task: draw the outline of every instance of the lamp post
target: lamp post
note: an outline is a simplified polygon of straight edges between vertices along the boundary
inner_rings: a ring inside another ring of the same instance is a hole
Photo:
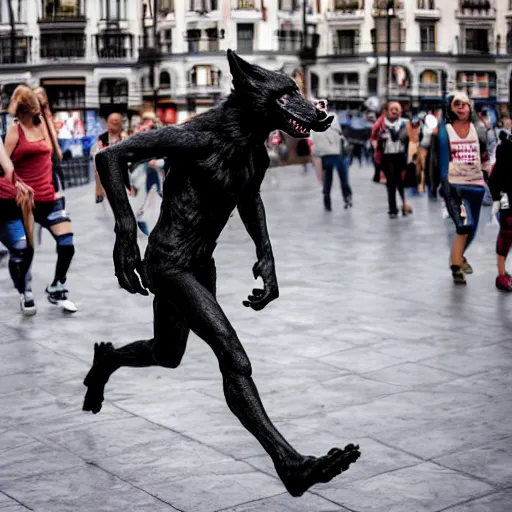
[[[159,6],[159,0],[153,0],[153,43],[155,54],[155,58],[152,63],[153,87],[153,98],[154,110],[155,116],[157,113],[158,104],[159,84],[156,82],[160,79],[156,75],[156,58],[159,53],[160,48],[159,47],[157,27],[157,13]]]
[[[11,64],[15,64],[15,51],[16,35],[16,31],[14,13],[12,5],[12,0],[7,0],[8,11],[9,15],[10,29],[10,52]]]
[[[303,84],[303,93],[306,98],[309,92],[307,74],[308,76],[308,67],[305,58],[305,54],[307,50],[307,16],[306,18],[307,10],[307,0],[303,0],[302,5],[302,31],[303,35],[301,43],[302,57]]]
[[[302,34],[301,47],[298,53],[303,74],[303,93],[306,98],[309,93],[309,76],[308,67],[316,62],[316,55],[319,39],[319,35],[315,33],[308,36],[307,9],[308,0],[302,0]]]
[[[387,56],[386,79],[386,97],[389,102],[390,96],[391,70],[391,21],[395,14],[394,7],[394,0],[388,0],[387,5]]]

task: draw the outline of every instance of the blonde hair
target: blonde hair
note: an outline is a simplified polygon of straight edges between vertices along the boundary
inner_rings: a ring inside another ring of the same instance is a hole
[[[36,96],[40,95],[42,96],[44,105],[47,106],[49,102],[48,97],[46,91],[43,86],[39,86],[34,89],[34,94],[35,92]]]
[[[156,121],[156,114],[152,111],[145,111],[144,113],[143,111],[141,118],[144,122],[144,120],[149,120]]]
[[[41,107],[40,103],[34,91],[29,87],[25,85],[19,85],[14,91],[9,105],[8,112],[12,115],[21,120],[31,117],[35,125],[40,124]]]

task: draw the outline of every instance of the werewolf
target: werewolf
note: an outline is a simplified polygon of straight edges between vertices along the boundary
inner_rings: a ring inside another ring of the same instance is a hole
[[[264,208],[259,190],[270,161],[264,144],[271,131],[279,129],[296,138],[307,138],[311,130],[324,132],[333,120],[302,96],[295,81],[283,73],[270,71],[247,62],[228,49],[227,53],[233,85],[231,93],[221,104],[183,124],[140,133],[99,152],[96,157],[96,167],[115,216],[116,238],[113,255],[116,275],[121,286],[131,293],[154,294],[154,338],[134,342],[115,349],[111,343],[95,344],[93,364],[84,381],[87,389],[82,410],[98,413],[102,407],[104,387],[112,373],[121,367],[147,367],[157,365],[168,368],[177,368],[184,354],[190,329],[204,340],[216,355],[222,375],[226,402],[230,409],[248,431],[252,433],[272,459],[277,473],[291,496],[300,496],[314,484],[328,482],[360,457],[359,447],[350,444],[343,449],[333,448],[324,456],[317,458],[300,454],[285,440],[267,416],[252,377],[251,363],[236,333],[216,299],[216,271],[213,255],[217,240],[235,207],[255,245],[257,260],[253,268],[254,278],[262,277],[263,289],[254,289],[242,305],[259,311],[279,296],[273,253],[267,229]],[[165,179],[162,208],[157,224],[150,236],[143,261],[137,243],[137,225],[125,191],[128,163],[167,157],[171,167]]]

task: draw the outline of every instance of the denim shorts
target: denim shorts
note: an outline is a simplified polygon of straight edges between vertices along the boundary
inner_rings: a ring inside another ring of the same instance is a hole
[[[49,229],[50,227],[63,222],[69,222],[70,218],[64,208],[64,198],[57,199],[59,200],[44,202],[36,202],[34,212],[34,221],[38,223],[45,228]]]

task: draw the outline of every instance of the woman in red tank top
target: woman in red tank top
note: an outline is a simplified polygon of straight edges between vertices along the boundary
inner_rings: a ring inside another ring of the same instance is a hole
[[[75,305],[67,299],[67,290],[64,286],[69,268],[75,251],[73,241],[73,235],[70,219],[58,199],[53,185],[52,164],[52,157],[53,147],[46,125],[42,122],[40,104],[36,95],[32,89],[27,86],[21,85],[14,90],[8,112],[15,116],[17,123],[10,127],[7,133],[5,143],[7,154],[11,157],[16,173],[22,181],[33,189],[35,202],[34,215],[34,220],[49,231],[55,239],[57,247],[57,260],[54,280],[46,289],[48,299],[51,303],[62,307],[64,311],[71,312],[77,311]]]

